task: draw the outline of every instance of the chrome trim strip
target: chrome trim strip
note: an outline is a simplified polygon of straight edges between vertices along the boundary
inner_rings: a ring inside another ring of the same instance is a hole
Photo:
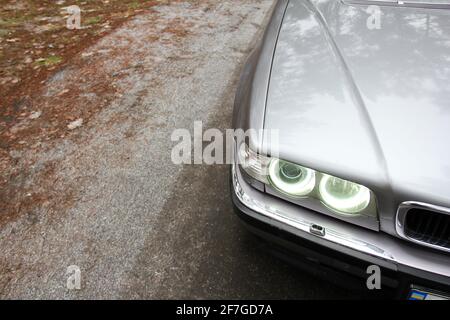
[[[232,176],[234,191],[238,198],[244,205],[253,210],[272,219],[285,224],[317,237],[319,236],[310,230],[317,224],[314,222],[301,219],[295,219],[285,216],[280,212],[273,208],[252,198],[244,192],[238,180],[236,172],[236,166],[232,164]],[[383,249],[376,246],[361,239],[357,239],[329,228],[326,228],[324,234],[320,238],[345,247],[354,250],[389,261],[396,261],[394,257],[388,252]]]
[[[408,213],[411,209],[421,209],[438,213],[448,215],[450,215],[450,208],[443,207],[429,204],[420,202],[409,201],[401,203],[399,207],[397,212],[396,223],[396,230],[398,235],[402,238],[414,243],[424,246],[447,252],[450,252],[450,248],[447,248],[435,245],[412,238],[406,235],[404,228],[405,228],[405,223],[406,217]]]

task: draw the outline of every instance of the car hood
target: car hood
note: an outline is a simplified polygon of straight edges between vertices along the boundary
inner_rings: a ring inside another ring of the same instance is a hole
[[[366,184],[383,196],[393,206],[384,208],[393,212],[399,202],[412,200],[450,206],[450,10],[384,6],[377,8],[359,5],[350,5],[344,1],[300,1],[290,1],[285,14],[274,57],[266,108],[265,129],[280,130],[280,157],[342,177]],[[378,8],[381,15],[378,29],[372,15]]]

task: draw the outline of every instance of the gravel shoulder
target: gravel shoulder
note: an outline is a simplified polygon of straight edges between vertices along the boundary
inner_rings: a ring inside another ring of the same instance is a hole
[[[20,207],[13,212],[5,212],[0,231],[0,298],[86,299],[203,298],[338,298],[351,297],[350,293],[301,273],[259,249],[261,244],[244,229],[232,212],[228,188],[228,166],[174,166],[170,159],[173,143],[169,140],[174,129],[185,128],[192,132],[194,121],[203,121],[205,128],[225,129],[230,126],[234,92],[241,66],[261,31],[275,0],[235,0],[219,1],[175,2],[154,7],[154,12],[140,14],[84,51],[77,62],[60,71],[47,81],[42,100],[37,101],[33,107],[41,109],[50,103],[71,102],[74,109],[86,110],[67,120],[89,119],[54,142],[34,141],[34,148],[12,152],[16,174],[14,198]],[[82,290],[70,291],[66,288],[67,266],[79,265],[82,275]],[[57,100],[65,89],[75,93],[66,100]],[[31,119],[17,129],[33,124]]]

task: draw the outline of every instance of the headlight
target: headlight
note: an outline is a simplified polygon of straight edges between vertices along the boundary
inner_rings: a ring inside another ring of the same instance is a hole
[[[375,196],[368,188],[362,185],[336,177],[296,164],[286,161],[260,155],[249,149],[244,142],[238,149],[238,157],[239,163],[245,172],[250,176],[266,185],[266,189],[270,187],[298,203],[307,206],[311,205],[311,199],[318,201],[323,209],[321,212],[355,217],[363,215],[377,219],[378,215]],[[317,205],[310,208],[317,209]]]
[[[315,172],[312,170],[292,163],[277,159],[273,159],[270,163],[269,170],[269,179],[272,185],[277,189],[282,192],[292,196],[307,196],[315,187],[316,183]]]
[[[319,187],[320,196],[324,203],[333,209],[345,213],[352,214],[361,212],[368,207],[371,199],[371,194],[369,189],[361,185],[338,178],[327,175],[323,175]]]

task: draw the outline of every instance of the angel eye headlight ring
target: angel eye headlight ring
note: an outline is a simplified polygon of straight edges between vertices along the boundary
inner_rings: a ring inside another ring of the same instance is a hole
[[[290,196],[299,197],[305,196],[311,193],[315,187],[316,183],[316,174],[314,170],[310,169],[285,161],[273,158],[269,166],[269,180],[273,187],[274,187],[281,192]]]
[[[323,176],[319,185],[319,191],[320,197],[325,204],[336,211],[348,214],[356,214],[361,212],[369,206],[371,199],[371,194],[369,189],[361,185],[352,182],[328,175],[323,175]]]

